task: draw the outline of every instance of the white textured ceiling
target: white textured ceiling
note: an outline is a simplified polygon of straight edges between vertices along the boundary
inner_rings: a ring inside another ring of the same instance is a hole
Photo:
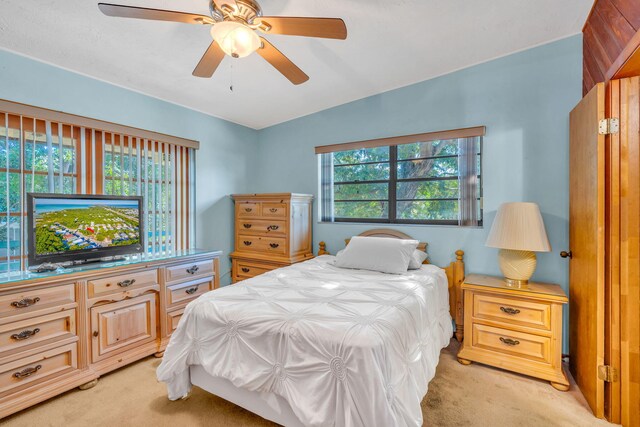
[[[309,82],[297,86],[293,85],[256,54],[240,59],[226,58],[211,79],[196,78],[190,74],[210,42],[209,27],[108,17],[99,12],[96,0],[0,0],[0,47],[215,116],[258,129],[378,93],[417,82],[580,32],[594,0],[262,0],[264,15],[342,17],[348,27],[348,38],[344,41],[273,35],[265,36],[310,76]],[[208,0],[108,0],[113,3],[200,13],[208,13]]]

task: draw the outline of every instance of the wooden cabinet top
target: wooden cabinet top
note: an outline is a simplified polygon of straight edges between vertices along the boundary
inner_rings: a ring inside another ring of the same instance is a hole
[[[28,271],[14,272],[7,274],[0,274],[0,290],[9,287],[18,287],[45,282],[73,281],[106,273],[112,271],[122,271],[154,266],[158,264],[170,264],[174,262],[188,262],[205,258],[215,258],[221,256],[222,251],[214,251],[195,249],[191,249],[172,253],[173,254],[143,256],[139,255],[126,257],[122,260],[107,262],[90,263],[67,268],[59,268],[58,270],[44,273],[36,273]]]
[[[549,300],[553,300],[564,303],[568,301],[566,294],[560,286],[556,284],[534,282],[530,282],[526,285],[520,287],[509,284],[502,277],[474,274],[470,274],[465,279],[461,289],[471,289],[506,294],[519,295],[525,297]]]
[[[256,200],[267,200],[280,199],[285,200],[296,199],[300,200],[303,199],[307,200],[311,200],[315,197],[311,194],[291,193],[254,193],[250,194],[232,194],[231,196],[233,200],[243,200],[247,199]]]

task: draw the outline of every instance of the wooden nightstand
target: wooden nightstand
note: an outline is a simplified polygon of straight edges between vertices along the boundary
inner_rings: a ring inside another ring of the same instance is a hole
[[[458,354],[458,362],[467,365],[473,361],[548,380],[555,389],[565,391],[569,389],[569,383],[562,369],[562,308],[569,300],[559,285],[530,282],[527,287],[519,288],[511,286],[500,278],[475,274],[467,276],[461,287],[464,297],[464,337],[462,347]]]

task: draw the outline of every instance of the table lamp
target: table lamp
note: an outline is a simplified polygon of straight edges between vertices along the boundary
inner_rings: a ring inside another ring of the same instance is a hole
[[[537,261],[535,252],[548,252],[552,250],[547,237],[543,221],[538,205],[534,203],[514,202],[500,205],[490,231],[485,245],[489,247],[500,248],[498,257],[500,268],[507,283],[513,286],[525,286],[535,270]]]

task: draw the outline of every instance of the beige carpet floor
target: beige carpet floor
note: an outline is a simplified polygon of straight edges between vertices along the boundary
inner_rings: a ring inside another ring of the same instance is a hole
[[[164,385],[155,380],[155,369],[161,361],[151,357],[102,377],[96,387],[86,391],[74,390],[1,420],[0,425],[9,427],[58,426],[72,427],[133,426],[139,427],[188,426],[273,426],[275,425],[245,410],[197,388],[188,400],[173,402],[167,401]],[[545,382],[476,364],[464,366],[455,361],[458,343],[454,342],[442,352],[436,375],[429,386],[429,392],[421,404],[426,426],[507,426],[522,427],[561,426],[613,426],[593,417],[575,384],[568,393],[559,392]]]

